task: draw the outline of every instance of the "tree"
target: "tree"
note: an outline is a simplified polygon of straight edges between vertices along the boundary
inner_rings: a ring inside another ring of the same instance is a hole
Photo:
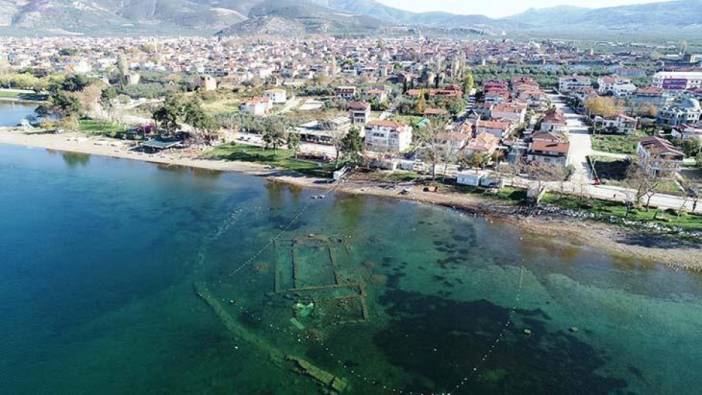
[[[103,107],[108,109],[112,107],[112,103],[113,101],[117,96],[117,92],[115,88],[109,86],[104,88],[101,92],[100,99],[101,104]]]
[[[121,55],[118,59],[118,64],[117,68],[120,87],[123,89],[127,83],[127,79],[129,71],[129,66],[128,61],[125,55]]]
[[[76,92],[81,91],[92,82],[88,77],[78,74],[74,74],[68,76],[61,82],[57,84],[53,84],[50,88],[51,92],[55,92],[60,90],[68,92]]]
[[[690,157],[696,157],[697,154],[702,151],[702,145],[699,139],[685,139],[683,140],[678,140],[674,143],[684,152],[685,156]]]
[[[277,119],[269,119],[266,129],[263,134],[262,138],[265,143],[265,149],[269,149],[267,148],[272,145],[274,152],[282,145],[286,142],[286,134],[285,130],[286,128],[283,122]]]
[[[633,205],[637,207],[641,207],[642,199],[646,196],[645,209],[649,209],[651,200],[660,185],[672,172],[673,166],[664,161],[643,160],[637,163],[632,163],[627,170],[626,183],[633,189]],[[654,166],[656,170],[652,169]]]
[[[600,116],[604,118],[609,118],[617,115],[621,113],[622,109],[621,105],[611,97],[604,97],[595,95],[588,98],[585,103],[585,107],[590,115],[595,115]]]
[[[179,117],[181,116],[183,109],[183,105],[177,97],[171,96],[166,99],[163,104],[152,113],[152,117],[160,130],[164,131],[168,134],[171,134],[175,132],[180,128],[179,121]]]
[[[216,123],[213,118],[204,112],[199,102],[195,101],[188,101],[183,107],[183,115],[184,122],[188,124],[194,128],[196,132],[204,132],[206,138],[209,139],[211,134],[213,134],[218,128]]]
[[[298,153],[300,149],[301,143],[300,135],[296,133],[289,133],[287,137],[287,147],[292,151],[293,151],[294,158],[297,159]]]
[[[53,111],[57,113],[63,117],[72,117],[76,116],[80,113],[82,109],[81,104],[78,98],[65,92],[58,92],[50,95],[50,106]]]
[[[638,106],[635,111],[637,115],[645,117],[653,118],[657,117],[658,109],[655,105],[651,104],[643,104],[639,106]]]
[[[465,110],[465,102],[463,99],[459,98],[453,98],[448,101],[446,105],[447,109],[451,114],[455,116],[459,114]]]
[[[348,159],[351,163],[356,165],[360,163],[362,159],[363,145],[363,140],[360,134],[360,129],[354,126],[350,128],[347,134],[341,139],[340,150],[344,157]]]
[[[424,114],[424,113],[426,109],[426,100],[425,95],[423,90],[419,92],[419,96],[416,103],[415,108],[416,113],[420,114]]]
[[[470,93],[475,87],[475,82],[472,71],[471,70],[467,70],[463,81],[463,86],[464,94],[466,95],[470,95]]]
[[[488,164],[490,160],[490,156],[488,154],[480,153],[473,153],[463,158],[462,162],[465,166],[471,168],[478,168],[482,169]]]
[[[417,138],[417,146],[419,147],[422,157],[431,163],[432,180],[436,179],[436,172],[437,166],[447,155],[444,144],[446,137],[444,134],[446,122],[444,119],[439,118],[435,118],[425,127],[417,130],[416,136]],[[449,150],[450,152],[453,145],[449,143]]]

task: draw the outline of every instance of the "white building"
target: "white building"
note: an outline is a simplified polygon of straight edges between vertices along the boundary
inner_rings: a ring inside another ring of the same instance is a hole
[[[679,102],[660,111],[657,116],[657,122],[662,125],[673,127],[686,124],[694,124],[700,121],[702,117],[702,108],[698,100],[690,98],[688,98]]]
[[[562,93],[569,93],[575,91],[586,89],[591,87],[591,82],[590,77],[573,75],[574,76],[567,76],[559,78],[559,91]]]
[[[241,103],[240,108],[240,112],[257,116],[263,116],[272,108],[272,104],[271,100],[267,97],[256,97]]]
[[[501,119],[509,121],[519,125],[524,123],[526,115],[527,108],[527,104],[517,103],[501,103],[494,105],[490,111],[492,119]]]
[[[395,121],[387,120],[372,120],[365,125],[365,148],[370,151],[399,153],[409,148],[412,141],[412,131],[411,127]]]
[[[599,129],[607,131],[611,133],[625,134],[628,135],[633,134],[636,130],[638,123],[638,119],[627,116],[623,114],[620,114],[616,116],[608,118],[604,118],[597,116],[594,121],[594,125]]]
[[[637,153],[639,157],[639,164],[646,171],[652,174],[667,174],[679,171],[684,158],[684,154],[666,140],[658,137],[653,136],[644,138],[640,141],[637,147]]]
[[[637,88],[631,81],[630,79],[613,76],[598,77],[598,93],[601,95],[605,95],[610,94],[619,97],[628,96],[636,92]]]
[[[209,75],[203,75],[199,77],[198,82],[197,84],[199,88],[205,91],[213,91],[217,89],[217,82],[215,78]]]
[[[264,96],[270,99],[273,104],[283,104],[287,102],[287,94],[286,90],[282,89],[272,89],[265,91]]]
[[[698,89],[702,88],[702,72],[659,72],[653,75],[652,82],[654,86],[668,90],[688,90],[697,88]]]
[[[350,120],[352,124],[359,124],[363,125],[369,121],[371,116],[371,106],[369,103],[361,102],[351,102],[348,104],[349,116]]]

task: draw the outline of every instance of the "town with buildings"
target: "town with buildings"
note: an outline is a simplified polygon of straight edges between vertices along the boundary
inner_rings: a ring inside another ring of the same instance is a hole
[[[49,97],[46,110],[60,115],[60,119],[24,126],[74,132],[96,125],[109,125],[96,133],[130,142],[128,148],[152,153],[202,156],[208,149],[218,155],[242,158],[243,147],[285,149],[297,159],[340,176],[355,167],[478,188],[525,188],[536,200],[547,190],[629,204],[644,203],[665,209],[695,211],[701,182],[696,169],[702,164],[702,56],[690,52],[686,44],[644,44],[602,41],[585,48],[567,40],[462,40],[422,38],[311,38],[290,40],[228,37],[154,38],[4,38],[0,38],[1,87]],[[67,95],[77,98],[75,108],[66,108],[54,86],[60,79],[83,83]],[[194,114],[177,114],[175,103],[198,111]]]

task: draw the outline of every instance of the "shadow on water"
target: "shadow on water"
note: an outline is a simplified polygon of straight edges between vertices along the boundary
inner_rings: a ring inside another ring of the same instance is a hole
[[[418,378],[407,386],[407,390],[429,393],[440,391],[453,391],[455,385],[465,377],[470,377],[462,391],[475,393],[572,393],[574,388],[587,389],[587,393],[610,393],[624,390],[627,384],[624,380],[602,376],[597,372],[606,362],[605,357],[591,346],[564,331],[548,332],[543,322],[549,318],[539,310],[529,311],[517,310],[512,317],[513,322],[520,322],[507,328],[501,343],[496,347],[474,376],[470,375],[510,318],[510,309],[498,306],[486,301],[463,302],[399,290],[391,290],[380,299],[393,319],[388,326],[375,335],[373,341],[392,363]],[[522,332],[525,326],[533,332],[529,337]]]
[[[90,155],[81,153],[69,152],[63,152],[62,157],[67,166],[73,168],[80,166],[86,166],[90,161]]]
[[[649,234],[641,232],[639,233],[628,233],[618,238],[617,241],[624,244],[647,247],[650,248],[661,248],[665,249],[670,248],[689,248],[702,249],[702,243],[697,239],[682,238],[676,235],[662,234]]]

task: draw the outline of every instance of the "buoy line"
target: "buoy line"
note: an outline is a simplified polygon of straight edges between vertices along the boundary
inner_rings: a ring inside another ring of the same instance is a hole
[[[453,391],[448,393],[447,395],[458,393],[465,385],[477,375],[480,369],[497,347],[504,337],[507,331],[513,324],[512,316],[515,314],[521,299],[521,293],[523,285],[524,265],[524,259],[520,263],[520,273],[517,290],[513,307],[510,310],[506,321],[495,340],[468,374],[460,380],[453,389]]]

